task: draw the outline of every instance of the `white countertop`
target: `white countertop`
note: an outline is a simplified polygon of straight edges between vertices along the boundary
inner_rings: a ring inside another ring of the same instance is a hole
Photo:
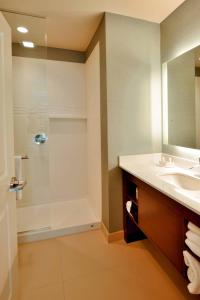
[[[124,156],[119,156],[119,166],[124,170],[145,182],[171,198],[177,202],[188,208],[196,213],[200,215],[200,192],[184,190],[173,185],[165,181],[159,177],[159,174],[165,173],[178,170],[192,175],[198,174],[200,177],[200,168],[195,168],[191,170],[188,170],[189,167],[194,166],[197,162],[176,157],[171,156],[174,160],[174,167],[162,167],[158,166],[162,153],[157,153],[153,154],[132,155]]]

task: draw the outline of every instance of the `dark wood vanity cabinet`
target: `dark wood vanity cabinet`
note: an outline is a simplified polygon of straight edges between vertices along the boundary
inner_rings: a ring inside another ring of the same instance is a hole
[[[138,203],[136,193],[137,186],[134,181],[132,176],[125,172],[123,172],[123,220],[124,234],[124,238],[127,243],[143,239],[145,238],[145,236],[138,226]],[[127,211],[126,206],[127,201],[131,201],[132,203],[132,210],[130,215]]]
[[[123,172],[123,188],[124,194],[123,198],[124,208],[124,236],[126,241],[129,242],[147,237],[150,240],[164,253],[177,269],[180,272],[185,276],[186,274],[186,267],[183,258],[183,250],[187,248],[184,242],[185,240],[185,234],[187,230],[187,223],[190,221],[200,227],[200,216],[194,213],[180,204],[163,194],[154,188],[135,177],[124,171]],[[137,219],[126,211],[126,202],[132,200],[137,203]],[[135,198],[137,193],[137,199]]]
[[[146,184],[138,181],[138,224],[141,230],[145,233],[148,238],[154,242],[171,261],[175,265],[178,270],[182,272],[183,268],[183,257],[182,253],[183,249],[183,241],[182,237],[184,234],[184,225],[182,213],[178,209],[174,204],[169,202],[173,201],[158,191],[155,190]]]

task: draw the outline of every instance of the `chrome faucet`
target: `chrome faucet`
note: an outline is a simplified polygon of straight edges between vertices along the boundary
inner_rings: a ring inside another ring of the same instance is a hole
[[[11,180],[9,188],[10,193],[11,192],[15,192],[19,191],[23,189],[27,182],[25,181],[19,180],[18,181],[16,177],[12,177]]]
[[[193,166],[188,168],[188,169],[192,169],[200,167],[200,157],[198,157],[198,164],[196,164]]]

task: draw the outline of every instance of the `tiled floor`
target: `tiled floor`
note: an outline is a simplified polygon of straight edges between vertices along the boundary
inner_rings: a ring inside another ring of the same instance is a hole
[[[199,296],[190,296],[187,291],[185,283],[179,275],[163,256],[155,250],[147,240],[140,242],[136,242],[128,245],[121,241],[109,244],[105,240],[100,230],[80,234],[27,244],[21,245],[19,262],[20,268],[20,295],[19,300],[120,300],[124,299],[131,300],[170,300],[199,299]]]

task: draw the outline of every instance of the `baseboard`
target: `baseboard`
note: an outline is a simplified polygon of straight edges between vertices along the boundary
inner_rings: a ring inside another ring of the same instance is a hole
[[[108,243],[110,243],[121,240],[124,238],[124,231],[122,230],[116,232],[110,233],[109,233],[107,229],[103,223],[101,223],[101,229]]]

